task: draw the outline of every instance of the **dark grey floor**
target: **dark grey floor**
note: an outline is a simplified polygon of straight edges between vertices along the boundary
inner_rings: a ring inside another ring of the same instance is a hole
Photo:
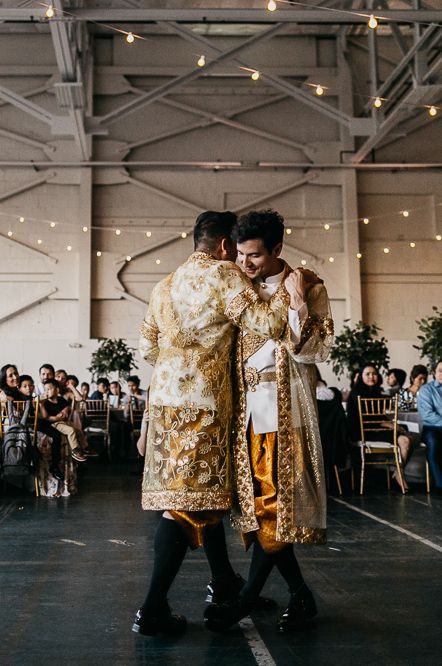
[[[253,621],[273,661],[254,656],[242,630],[238,626],[223,635],[210,634],[203,626],[204,591],[209,575],[202,551],[193,552],[186,560],[170,594],[171,605],[189,618],[189,631],[179,639],[145,638],[131,633],[132,616],[145,595],[151,561],[155,516],[141,511],[139,503],[139,480],[125,469],[90,464],[82,475],[79,496],[58,500],[13,494],[0,496],[0,666],[57,665],[142,665],[243,666],[264,665],[343,666],[347,665],[428,666],[441,664],[442,640],[442,552],[330,499],[329,506],[329,543],[322,547],[297,547],[297,551],[306,579],[316,595],[320,617],[306,630],[290,637],[277,635],[274,626],[276,614],[253,614]],[[365,498],[343,497],[349,504],[405,529],[442,547],[442,499],[427,499],[420,489],[411,496],[388,495],[381,486],[372,488]],[[248,562],[236,535],[227,529],[234,568],[245,576]],[[276,599],[282,610],[287,599],[284,586],[276,573],[269,580],[265,592]]]

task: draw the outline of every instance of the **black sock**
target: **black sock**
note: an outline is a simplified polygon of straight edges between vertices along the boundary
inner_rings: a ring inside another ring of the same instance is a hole
[[[258,597],[275,563],[273,554],[266,553],[262,547],[258,540],[254,542],[252,558],[250,566],[248,579],[244,587],[241,592],[241,597],[248,599],[254,599]]]
[[[235,573],[231,565],[228,554],[223,522],[221,521],[215,526],[209,526],[204,529],[204,549],[211,571],[213,581],[220,582],[225,582],[228,584],[235,579]]]
[[[274,555],[274,560],[277,567],[282,576],[287,583],[291,593],[295,592],[303,585],[304,581],[299,565],[296,558],[292,544],[288,544],[285,548]]]
[[[154,550],[155,554],[153,570],[149,590],[144,602],[142,608],[146,613],[155,614],[165,606],[168,591],[178,572],[187,551],[188,543],[186,536],[183,530],[176,521],[162,517],[159,522],[155,533]]]

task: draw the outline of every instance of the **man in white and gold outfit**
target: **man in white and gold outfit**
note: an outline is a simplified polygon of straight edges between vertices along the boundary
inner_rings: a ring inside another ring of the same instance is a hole
[[[271,305],[274,299],[283,300],[288,308],[288,325],[282,338],[269,340],[245,330],[240,331],[237,343],[238,412],[236,418],[236,437],[233,447],[235,488],[234,524],[242,533],[246,547],[253,543],[254,547],[248,580],[238,601],[220,605],[213,604],[206,609],[205,617],[208,628],[216,631],[226,629],[250,612],[250,601],[259,594],[272,568],[276,566],[290,589],[289,605],[277,624],[280,633],[290,631],[316,614],[315,602],[303,579],[293,548],[293,543],[324,544],[326,539],[326,490],[315,398],[315,363],[326,360],[333,337],[333,325],[327,293],[322,281],[311,271],[299,268],[292,274],[290,267],[280,259],[284,234],[284,219],[274,211],[252,211],[238,220],[233,236],[237,241],[238,258],[260,297]],[[289,295],[286,286],[289,274],[296,279],[296,290]]]
[[[159,522],[155,537],[155,557],[149,592],[135,619],[133,630],[141,634],[176,633],[186,628],[186,618],[171,613],[166,597],[189,546],[204,545],[214,581],[237,594],[237,580],[227,556],[222,518],[232,505],[230,442],[232,411],[231,359],[236,327],[262,338],[278,338],[284,330],[287,319],[287,304],[277,296],[268,304],[261,300],[249,280],[233,261],[236,257],[236,248],[230,236],[237,217],[232,213],[218,213],[209,211],[198,216],[194,231],[195,251],[184,264],[154,287],[146,316],[141,325],[140,353],[147,362],[155,366],[150,387],[149,417],[142,488],[142,505],[145,510],[165,511]],[[296,289],[292,278],[288,288]]]

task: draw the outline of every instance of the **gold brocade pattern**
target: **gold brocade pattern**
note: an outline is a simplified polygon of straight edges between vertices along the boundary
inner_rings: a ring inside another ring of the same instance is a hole
[[[215,526],[221,522],[227,511],[200,511],[196,512],[180,511],[170,511],[171,516],[179,523],[185,532],[191,548],[195,549],[204,545],[204,529],[208,527]]]
[[[317,333],[318,337],[324,340],[329,336],[334,336],[334,323],[331,317],[320,317],[316,315],[309,315],[302,328],[299,344],[296,347],[294,353],[298,353],[309,339],[310,339],[313,333]]]
[[[149,325],[144,319],[140,326],[140,334],[147,340],[152,343],[156,344],[158,335],[158,331],[157,327],[153,325]]]
[[[232,299],[225,311],[226,316],[230,319],[236,324],[239,324],[240,319],[243,312],[250,304],[259,301],[259,298],[255,291],[251,288],[249,288]]]

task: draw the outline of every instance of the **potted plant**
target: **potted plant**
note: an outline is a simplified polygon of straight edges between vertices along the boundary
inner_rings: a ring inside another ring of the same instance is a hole
[[[91,373],[94,381],[97,377],[108,377],[111,373],[116,372],[118,376],[118,381],[121,378],[125,379],[130,375],[131,369],[138,367],[135,361],[135,349],[127,346],[126,342],[122,338],[116,339],[101,339],[98,349],[92,354],[91,361],[91,366],[87,368]]]
[[[387,340],[383,337],[379,337],[380,328],[375,324],[367,324],[360,320],[352,329],[349,325],[344,325],[342,332],[335,337],[334,343],[331,349],[328,361],[332,366],[333,372],[339,377],[345,374],[350,376],[357,371],[362,369],[365,365],[371,363],[379,369],[383,368],[388,369],[389,365],[389,352],[387,346]]]
[[[428,359],[432,371],[438,362],[442,359],[442,310],[433,305],[432,309],[434,313],[433,315],[416,321],[419,331],[423,334],[416,336],[420,341],[420,345],[413,345],[419,352],[420,357]]]

